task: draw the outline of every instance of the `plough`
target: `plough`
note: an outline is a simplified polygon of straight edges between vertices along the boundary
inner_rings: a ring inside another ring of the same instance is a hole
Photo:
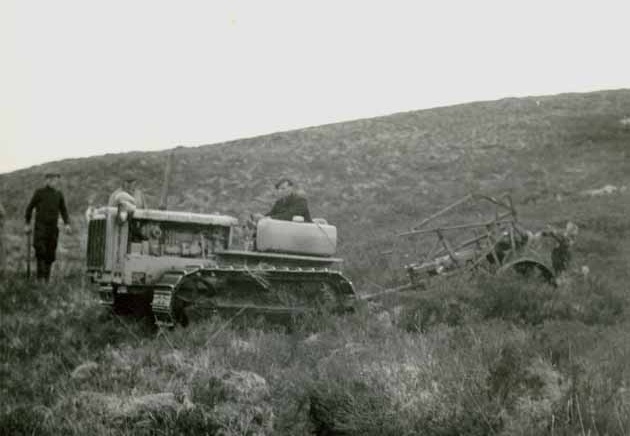
[[[397,292],[425,287],[428,281],[436,277],[451,277],[470,271],[484,271],[490,274],[497,275],[512,270],[531,278],[535,278],[552,284],[556,284],[556,278],[566,266],[566,260],[570,255],[568,251],[577,232],[577,227],[570,222],[564,232],[548,227],[544,231],[534,232],[528,230],[520,224],[516,210],[509,194],[503,194],[497,197],[469,194],[440,210],[422,221],[410,230],[397,234],[398,238],[422,236],[430,248],[417,261],[404,265],[410,282],[399,286],[362,295],[362,299],[370,299]],[[448,225],[428,226],[458,207],[473,202],[487,205],[494,209],[492,217],[481,221]],[[552,246],[542,241],[549,236],[554,243]]]

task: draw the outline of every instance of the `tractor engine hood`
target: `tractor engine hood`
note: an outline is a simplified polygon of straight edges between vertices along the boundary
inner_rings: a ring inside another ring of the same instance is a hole
[[[134,219],[141,219],[155,221],[162,221],[201,224],[203,225],[234,226],[238,225],[238,219],[228,215],[189,213],[191,212],[170,211],[151,209],[136,209],[133,213]],[[114,207],[102,207],[96,210],[94,218],[103,218],[108,215],[115,215],[118,209]]]
[[[215,214],[204,214],[185,212],[148,209],[137,209],[134,213],[134,219],[140,219],[187,223],[203,224],[208,225],[231,226],[236,226],[238,223],[238,219],[232,216]]]

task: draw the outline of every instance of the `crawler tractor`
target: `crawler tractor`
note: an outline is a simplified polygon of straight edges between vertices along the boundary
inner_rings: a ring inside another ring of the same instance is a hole
[[[118,312],[142,310],[152,314],[159,324],[169,326],[179,323],[186,324],[192,313],[223,312],[248,312],[289,315],[324,307],[330,310],[345,310],[355,296],[353,285],[341,272],[342,260],[336,257],[336,227],[328,224],[322,218],[310,223],[262,218],[257,224],[252,248],[233,243],[239,220],[231,216],[146,209],[138,209],[129,214],[119,207],[104,207],[99,209],[89,224],[87,251],[87,272],[92,281],[97,284],[100,302]]]

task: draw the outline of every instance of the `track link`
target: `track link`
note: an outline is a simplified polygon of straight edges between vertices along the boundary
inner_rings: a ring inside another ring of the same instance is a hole
[[[112,285],[101,285],[98,290],[99,304],[104,307],[110,310],[114,310],[115,295],[115,291]]]

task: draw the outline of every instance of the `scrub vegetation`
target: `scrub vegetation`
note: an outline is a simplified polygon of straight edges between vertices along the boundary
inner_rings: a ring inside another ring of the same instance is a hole
[[[267,188],[281,175],[295,176],[307,190],[313,216],[323,216],[338,227],[340,255],[359,292],[372,292],[399,284],[404,278],[403,264],[413,260],[415,240],[399,240],[395,236],[468,192],[511,193],[523,224],[537,231],[547,224],[563,226],[569,219],[580,227],[569,278],[557,287],[509,274],[498,277],[480,274],[430,282],[425,289],[388,296],[375,302],[357,304],[355,311],[342,317],[318,312],[280,324],[258,319],[216,317],[162,332],[147,320],[114,316],[99,307],[91,285],[82,278],[82,210],[92,190],[104,202],[120,168],[136,168],[152,203],[156,205],[166,153],[133,153],[63,161],[0,176],[4,206],[12,219],[6,225],[10,269],[0,280],[0,434],[153,435],[203,434],[348,435],[626,435],[630,433],[630,267],[630,127],[622,121],[630,117],[630,90],[505,100],[406,113],[178,151],[171,209],[243,215],[268,208]],[[20,216],[40,173],[53,169],[64,174],[66,200],[74,213],[75,234],[62,236],[52,282],[44,286],[24,279],[25,244]],[[450,219],[463,221],[477,211],[458,210]]]

